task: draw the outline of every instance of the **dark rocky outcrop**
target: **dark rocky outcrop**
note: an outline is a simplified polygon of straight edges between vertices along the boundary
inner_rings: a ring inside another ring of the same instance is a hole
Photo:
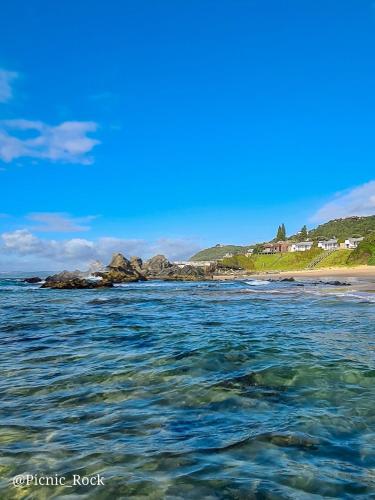
[[[83,274],[82,272],[77,270],[75,271],[67,271],[65,270],[61,272],[54,275],[49,276],[45,279],[46,284],[51,283],[66,282],[77,278],[82,278],[83,280]]]
[[[41,286],[42,288],[63,289],[83,289],[106,288],[113,286],[112,282],[105,280],[91,280],[78,277],[73,277],[75,278],[63,279],[61,280],[55,279],[47,281]]]
[[[157,275],[157,279],[165,280],[178,281],[201,281],[213,278],[206,273],[204,268],[200,267],[196,267],[191,265],[187,265],[182,267],[176,265],[172,265],[169,267],[165,268]]]
[[[351,284],[346,282],[334,281],[329,281],[325,282],[321,282],[322,284],[334,286],[351,286]]]
[[[204,267],[198,267],[191,265],[182,266],[170,263],[164,255],[157,255],[145,262],[142,267],[142,271],[147,279],[151,280],[180,281],[198,281],[212,279],[213,270],[206,271]]]
[[[42,278],[35,276],[36,277],[31,277],[23,279],[23,282],[31,284],[39,283],[43,281]]]
[[[294,282],[296,281],[294,277],[286,277],[288,278],[272,279],[268,279],[268,281],[277,283],[280,282]]]
[[[64,271],[47,277],[45,281],[46,282],[42,284],[41,288],[66,289],[81,289],[104,288],[113,286],[111,281],[105,278],[97,279],[90,279],[86,277],[87,273],[84,273],[78,270],[72,272],[68,271]]]

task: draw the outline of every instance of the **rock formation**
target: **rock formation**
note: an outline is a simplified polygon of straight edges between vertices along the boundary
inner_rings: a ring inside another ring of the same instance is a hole
[[[157,279],[161,272],[173,266],[167,259],[164,255],[156,255],[145,262],[142,267],[143,272],[148,279]]]
[[[200,267],[196,267],[191,265],[186,265],[182,267],[175,265],[170,265],[172,266],[162,269],[155,279],[178,281],[201,281],[205,280],[210,279],[210,276],[206,273],[204,268]]]
[[[133,257],[133,263],[124,257],[121,253],[116,253],[118,254],[114,254],[110,263],[103,272],[95,273],[95,275],[116,283],[133,282],[143,280],[145,279],[144,275],[140,271],[139,272],[134,264],[135,262]]]
[[[23,282],[31,284],[37,283],[41,283],[39,282],[43,281],[40,277],[34,276],[36,277],[31,277],[23,279]]]
[[[119,253],[113,255],[111,262],[104,270],[94,273],[95,279],[90,278],[91,274],[82,272],[77,270],[72,272],[66,271],[48,277],[42,287],[44,288],[67,289],[99,288],[110,287],[117,283],[122,283],[148,280],[193,281],[198,281],[212,279],[213,268],[204,268],[191,265],[180,266],[170,263],[166,257],[162,255],[158,255],[143,263],[139,257],[133,257],[129,260]]]
[[[77,277],[73,278],[59,281],[57,280],[47,281],[40,287],[42,288],[65,289],[82,289],[105,288],[112,287],[113,283],[109,281],[103,280],[92,280]]]
[[[142,259],[136,256],[132,256],[130,259],[130,264],[132,268],[140,274],[144,274],[142,270],[143,263]]]
[[[147,279],[171,280],[188,281],[197,281],[211,279],[212,277],[212,270],[206,271],[205,268],[189,265],[181,266],[170,263],[164,255],[158,255],[148,260],[143,266],[142,269]]]
[[[47,277],[41,288],[68,289],[85,289],[110,287],[114,286],[110,280],[104,278],[100,278],[96,280],[89,279],[82,277],[82,273],[79,271],[71,272],[67,271],[63,271],[63,272]]]

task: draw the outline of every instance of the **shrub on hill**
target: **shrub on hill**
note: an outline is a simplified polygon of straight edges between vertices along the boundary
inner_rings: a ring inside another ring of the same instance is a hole
[[[217,246],[205,249],[200,251],[194,255],[189,259],[192,261],[206,261],[222,259],[228,252],[235,255],[240,254],[245,254],[250,247],[248,246],[224,245],[217,245]]]
[[[341,219],[336,219],[320,225],[315,229],[309,230],[309,238],[314,239],[329,239],[334,237],[343,242],[347,238],[370,235],[372,231],[375,231],[375,215],[371,216],[363,217],[352,217]]]
[[[348,264],[354,265],[356,264],[360,264],[375,265],[375,232],[371,232],[363,241],[359,243],[358,247],[352,252],[348,259]]]

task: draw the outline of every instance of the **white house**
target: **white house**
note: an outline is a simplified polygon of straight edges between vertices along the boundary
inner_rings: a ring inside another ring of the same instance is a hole
[[[312,248],[313,244],[313,242],[311,241],[307,241],[303,242],[293,243],[290,247],[289,251],[294,252],[299,252],[309,250]]]
[[[318,247],[323,249],[324,250],[328,251],[329,250],[335,250],[339,248],[339,244],[337,240],[338,239],[329,239],[331,240],[319,241],[318,243]]]
[[[357,248],[358,244],[365,238],[361,237],[359,238],[350,238],[345,240],[345,248],[348,249],[353,249]]]

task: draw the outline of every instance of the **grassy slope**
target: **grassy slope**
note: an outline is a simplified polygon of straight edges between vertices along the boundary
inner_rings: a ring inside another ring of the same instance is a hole
[[[281,254],[265,255],[256,255],[249,257],[241,256],[241,255],[223,259],[223,264],[227,266],[236,266],[247,270],[256,271],[277,271],[300,270],[305,269],[308,264],[316,257],[323,252],[321,249],[314,248],[305,252],[290,252]]]
[[[352,252],[352,250],[342,249],[336,251],[329,255],[319,263],[316,267],[317,269],[320,268],[349,266],[348,259]]]
[[[199,252],[190,258],[191,261],[196,261],[215,260],[223,258],[226,253],[240,254],[246,253],[249,247],[247,246],[243,246],[227,245],[222,247],[213,247],[205,249]]]
[[[324,251],[314,248],[309,251],[268,255],[256,255],[249,257],[242,255],[235,256],[231,258],[226,258],[222,260],[223,264],[229,267],[243,269],[256,272],[259,271],[293,271],[306,269],[309,264],[319,255]],[[355,251],[345,249],[336,251],[324,258],[315,268],[317,269],[335,267],[349,267],[364,264],[375,265],[375,234],[370,241],[370,237]]]

